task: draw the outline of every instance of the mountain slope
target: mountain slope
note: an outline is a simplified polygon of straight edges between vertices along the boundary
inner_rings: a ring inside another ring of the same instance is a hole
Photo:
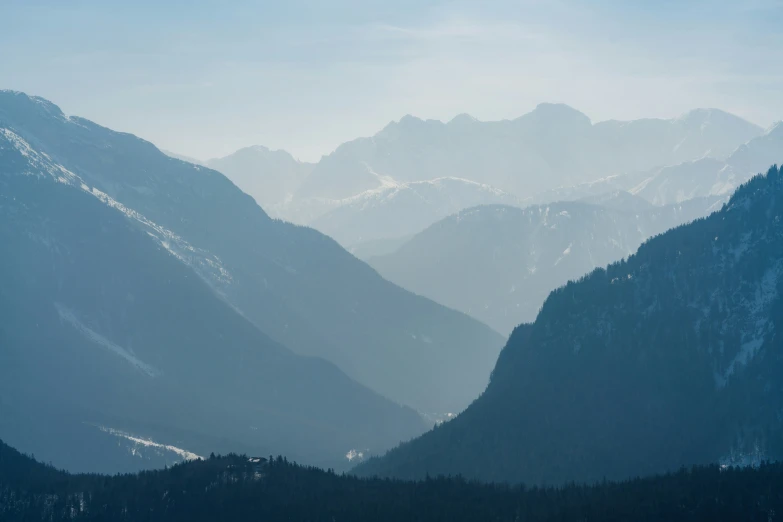
[[[453,178],[440,178],[435,180],[399,184],[365,192],[351,198],[333,210],[312,221],[310,225],[348,247],[364,242],[412,235],[423,230],[440,219],[466,208],[483,204],[519,204],[518,199],[497,189],[471,181]]]
[[[208,160],[204,165],[224,174],[247,194],[251,195],[264,210],[274,217],[286,217],[279,214],[280,207],[286,203],[312,170],[314,165],[297,161],[287,152],[280,150],[273,151],[263,146],[254,146],[241,149],[227,156]]]
[[[559,104],[541,104],[532,112],[510,121],[482,122],[466,116],[460,116],[447,123],[408,116],[390,124],[374,136],[348,142],[320,161],[295,195],[295,199],[342,199],[382,186],[384,177],[400,182],[421,181],[443,176],[456,177],[489,185],[522,198],[557,187],[572,185],[609,175],[649,170],[655,167],[710,157],[723,159],[739,145],[762,133],[762,129],[737,117],[715,109],[699,109],[672,120],[638,120],[630,122],[611,121],[592,124],[587,116],[567,106]]]
[[[215,295],[206,282],[178,259],[189,250],[185,241],[86,184],[81,178],[39,153],[12,131],[0,128],[0,241],[5,247],[0,263],[0,431],[4,438],[55,463],[74,469],[112,472],[158,465],[216,448],[266,452],[280,447],[306,461],[334,466],[344,463],[344,454],[353,448],[380,450],[421,432],[425,424],[413,410],[398,406],[353,381],[327,361],[295,355],[272,340]],[[132,440],[146,439],[187,451],[165,448],[162,462],[149,443],[146,451],[137,452]]]
[[[652,239],[626,261],[610,265],[556,291],[549,296],[534,324],[517,327],[500,357],[486,392],[456,419],[362,467],[360,473],[410,477],[457,472],[472,478],[551,483],[634,476],[699,463],[715,462],[734,453],[757,451],[774,460],[783,457],[783,392],[781,388],[783,312],[783,172],[774,168],[740,188],[720,212]]]
[[[722,205],[717,199],[699,199],[668,207],[655,207],[626,193],[593,199],[601,206],[579,202],[562,202],[522,209],[504,206],[485,206],[468,209],[445,219],[428,228],[388,255],[372,258],[368,262],[385,277],[396,284],[477,318],[502,333],[510,333],[518,323],[533,321],[547,296],[552,290],[599,267],[621,259],[633,253],[643,241],[670,228],[703,216]]]
[[[111,198],[169,231],[189,244],[179,259],[197,270],[223,298],[277,342],[301,354],[318,356],[334,362],[354,379],[393,400],[426,412],[461,411],[485,386],[503,339],[483,324],[392,285],[329,238],[316,231],[270,219],[258,205],[219,172],[165,156],[151,144],[131,135],[115,132],[78,117],[66,117],[54,104],[42,99],[6,91],[0,93],[0,124],[12,129],[33,146]]]
[[[170,151],[164,149],[160,149],[163,153],[172,158],[202,166],[205,166],[204,162],[195,158]]]

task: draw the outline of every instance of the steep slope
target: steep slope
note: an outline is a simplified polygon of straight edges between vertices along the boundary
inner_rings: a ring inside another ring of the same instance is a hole
[[[180,254],[181,261],[197,269],[219,294],[270,337],[299,354],[320,356],[334,362],[353,378],[393,400],[425,412],[449,412],[462,410],[485,386],[503,339],[483,324],[392,285],[329,238],[316,231],[270,219],[256,203],[218,172],[167,157],[151,144],[128,134],[118,133],[77,117],[66,117],[54,104],[42,99],[6,91],[0,93],[0,124],[12,129],[33,146],[117,202],[137,212],[186,241],[193,248]]]
[[[534,324],[517,327],[502,353],[486,392],[462,414],[425,435],[360,468],[360,473],[412,477],[443,473],[461,473],[472,478],[550,483],[635,476],[697,463],[717,462],[730,454],[757,450],[772,460],[783,457],[783,391],[780,378],[783,358],[783,172],[775,168],[739,189],[722,211],[649,240],[631,258],[595,272],[550,294]]]
[[[511,121],[481,122],[464,115],[446,123],[407,116],[390,124],[373,137],[358,139],[343,145],[320,161],[295,195],[295,199],[343,199],[381,186],[383,177],[402,182],[419,181],[445,176],[462,178],[489,185],[522,198],[557,187],[572,185],[609,175],[649,170],[655,167],[710,157],[723,159],[736,147],[762,133],[762,129],[739,118],[715,109],[701,109],[672,120],[640,120],[629,122],[612,121],[593,124],[587,116],[567,106],[559,104],[542,104],[530,113]]]
[[[312,227],[333,238],[348,248],[362,242],[408,236],[420,232],[440,219],[469,207],[485,204],[520,204],[518,199],[497,189],[471,181],[454,178],[439,178],[433,180],[392,185],[362,193],[349,199],[333,210],[310,223]]]
[[[752,176],[750,173],[738,179],[737,175],[726,166],[726,162],[711,158],[706,158],[692,162],[688,162],[657,169],[644,179],[630,188],[629,192],[656,205],[663,205],[677,203],[698,197],[729,195],[740,185]]]
[[[327,361],[295,355],[272,340],[215,295],[204,280],[179,260],[183,255],[199,256],[185,241],[109,197],[39,152],[9,129],[0,129],[0,243],[5,246],[0,261],[0,432],[5,439],[50,461],[74,469],[112,472],[158,465],[215,448],[260,452],[283,450],[308,462],[344,467],[344,455],[353,448],[380,450],[421,432],[425,424],[414,411],[397,405],[353,381]],[[170,448],[146,444],[148,451],[135,451],[146,439]]]
[[[760,169],[763,164],[773,164],[780,161],[781,152],[783,149],[783,122],[778,122],[773,125],[762,135],[738,147],[727,160],[728,165],[733,169],[740,173],[754,172]]]
[[[504,206],[486,206],[469,209],[444,219],[414,237],[389,255],[369,259],[369,263],[388,279],[403,287],[479,319],[501,333],[510,333],[517,324],[534,320],[547,295],[554,289],[599,267],[619,260],[631,254],[649,237],[708,214],[711,209],[720,209],[721,201],[714,199],[698,199],[679,205],[657,208],[624,192],[591,199],[601,206],[578,202],[562,202],[522,209]]]
[[[440,478],[419,482],[365,480],[292,464],[280,457],[266,462],[237,455],[215,457],[142,474],[121,476],[69,475],[18,453],[0,441],[0,517],[6,522],[45,520],[53,522],[82,520],[158,522],[244,521],[251,520],[303,522],[338,520],[342,522],[398,522],[403,520],[469,522],[480,520],[510,522],[522,519],[533,522],[601,520],[665,520],[669,522],[719,521],[777,521],[775,514],[783,511],[783,464],[765,464],[755,468],[697,467],[668,475],[591,486],[571,485],[559,489],[474,483],[457,478]]]
[[[273,217],[287,217],[280,214],[280,207],[286,203],[313,169],[314,165],[297,161],[288,152],[280,150],[271,150],[262,146],[254,146],[241,149],[228,156],[208,160],[204,165],[224,174],[242,190],[253,197],[262,208]]]

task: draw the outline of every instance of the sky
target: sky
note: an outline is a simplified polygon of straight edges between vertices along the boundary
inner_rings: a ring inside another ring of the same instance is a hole
[[[149,140],[160,147],[203,160],[256,144],[287,150],[300,159],[314,162],[347,140],[374,134],[389,122],[407,114],[446,121],[463,112],[483,120],[512,119],[545,102],[565,102],[596,120],[675,116],[697,107],[718,107],[766,127],[783,116],[783,0],[710,1],[562,0],[331,0],[229,1],[0,0],[0,88],[18,90],[50,99],[66,112]]]

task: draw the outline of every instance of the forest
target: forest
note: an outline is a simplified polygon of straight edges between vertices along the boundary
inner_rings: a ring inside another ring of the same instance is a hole
[[[754,468],[734,468],[715,465],[686,469],[653,477],[588,485],[571,484],[558,487],[527,487],[523,485],[483,484],[456,477],[429,477],[417,482],[375,478],[363,479],[295,464],[282,457],[253,459],[233,454],[180,464],[167,469],[112,476],[88,474],[72,475],[36,461],[0,442],[0,518],[3,522],[28,521],[215,521],[249,520],[317,522],[386,521],[589,521],[662,520],[671,521],[776,521],[783,515],[783,463],[766,463]]]

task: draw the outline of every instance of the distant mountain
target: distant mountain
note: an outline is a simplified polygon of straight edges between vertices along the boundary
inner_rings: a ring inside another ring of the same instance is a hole
[[[281,449],[306,461],[331,466],[346,466],[345,454],[355,448],[377,451],[422,432],[426,424],[413,410],[397,405],[353,381],[327,361],[295,355],[266,336],[215,294],[197,272],[181,263],[179,257],[201,255],[177,235],[120,203],[55,162],[9,129],[0,128],[0,242],[5,246],[0,262],[0,433],[6,440],[70,469],[112,472],[162,465],[216,447],[261,452]],[[204,255],[203,262],[221,263],[217,258]]]
[[[728,196],[740,185],[753,175],[749,173],[738,177],[727,165],[725,161],[709,158],[699,160],[661,168],[654,171],[643,179],[638,179],[634,185],[627,190],[631,193],[656,205],[663,205],[682,202],[698,197],[715,196]]]
[[[209,282],[213,290],[272,339],[302,355],[319,356],[333,362],[354,379],[397,402],[427,413],[457,412],[469,404],[485,386],[503,341],[500,335],[475,320],[396,287],[320,232],[270,219],[256,203],[219,172],[165,156],[151,144],[132,135],[115,132],[78,117],[66,117],[54,104],[42,99],[6,91],[0,93],[0,126],[13,130],[36,150],[83,179],[85,183],[172,233],[165,243],[176,250],[180,260]]]
[[[655,170],[636,183],[629,191],[655,204],[665,204],[679,202],[696,197],[731,194],[736,188],[749,179],[756,173],[771,164],[775,164],[783,159],[783,124],[776,124],[761,135],[740,146],[725,160],[707,158]]]
[[[342,203],[336,208],[311,222],[311,226],[328,235],[347,247],[366,241],[395,238],[414,234],[423,230],[436,221],[468,207],[484,204],[507,204],[512,205],[521,203],[517,198],[489,186],[466,180],[454,178],[439,178],[434,180],[396,184],[391,184],[359,194]]]
[[[252,520],[302,522],[337,520],[344,522],[397,522],[402,520],[469,522],[480,520],[511,522],[519,520],[574,522],[588,520],[665,520],[669,522],[715,521],[720,522],[776,520],[775,515],[783,510],[783,464],[764,464],[754,468],[695,467],[672,474],[617,483],[606,482],[590,486],[572,485],[557,489],[468,482],[460,478],[434,478],[421,482],[411,482],[365,479],[296,465],[280,457],[270,460],[234,455],[215,457],[136,475],[107,476],[66,474],[21,454],[0,442],[0,511],[4,522],[46,520],[50,522],[100,520],[104,522],[127,521],[199,522],[220,520],[230,522]]]
[[[267,213],[274,217],[287,217],[280,214],[280,210],[291,198],[293,194],[312,170],[314,165],[309,163],[299,162],[288,153],[281,150],[271,150],[262,146],[254,146],[241,149],[230,155],[209,160],[205,165],[224,174],[246,193],[252,196]]]
[[[694,464],[715,462],[746,453],[758,453],[771,460],[783,458],[783,396],[780,377],[783,363],[783,171],[774,168],[740,188],[720,212],[647,241],[633,256],[558,289],[549,296],[535,322],[516,328],[500,357],[486,392],[457,418],[357,469],[359,473],[408,478],[460,473],[470,478],[548,483],[592,481],[642,475]]]
[[[707,157],[724,159],[740,145],[761,134],[763,129],[736,116],[717,109],[695,109],[673,120],[643,119],[631,121],[608,121],[595,124],[599,141],[606,143],[623,156],[614,161],[621,161],[627,165],[624,171],[634,171],[645,170],[655,166],[670,165]],[[612,174],[618,171],[606,172]]]
[[[699,109],[672,120],[647,119],[628,122],[609,121],[593,124],[587,116],[567,106],[559,104],[541,104],[534,111],[514,120],[482,122],[464,115],[446,123],[407,116],[390,124],[373,137],[358,139],[344,144],[320,161],[296,193],[295,199],[344,199],[382,186],[384,179],[406,182],[427,180],[438,177],[456,177],[489,185],[522,198],[561,186],[569,186],[610,175],[650,170],[655,167],[675,164],[707,157],[724,159],[738,146],[761,134],[762,129],[737,117],[715,109]]]
[[[501,333],[508,334],[520,323],[533,321],[547,296],[554,289],[595,269],[629,256],[648,238],[721,208],[721,201],[715,198],[693,200],[679,205],[656,207],[627,193],[616,193],[587,199],[601,206],[578,202],[564,202],[521,209],[504,206],[482,206],[464,210],[433,225],[387,255],[369,259],[369,263],[389,280],[403,287],[479,319]]]
[[[777,123],[762,134],[737,147],[726,157],[706,157],[655,168],[647,171],[639,171],[606,177],[580,184],[550,190],[535,195],[530,199],[539,203],[597,197],[601,194],[619,190],[628,192],[656,205],[673,204],[700,197],[727,196],[758,172],[764,170],[768,165],[780,162],[783,155],[783,124]]]
[[[621,182],[585,193],[578,188],[569,196],[563,196],[563,187],[573,187],[600,177],[645,173],[661,167],[709,158],[722,161],[738,146],[763,133],[761,128],[717,109],[698,109],[672,120],[645,119],[628,122],[609,121],[593,124],[587,116],[563,104],[541,104],[533,111],[512,121],[482,122],[463,113],[447,123],[408,116],[391,123],[374,136],[345,143],[315,164],[300,163],[284,151],[271,151],[263,147],[249,147],[225,158],[210,160],[206,165],[222,172],[253,197],[271,216],[315,227],[350,247],[358,243],[413,234],[446,215],[480,204],[544,203],[557,200],[575,199],[616,190],[630,191],[646,178],[623,177]],[[547,191],[554,191],[559,196],[547,198]]]

